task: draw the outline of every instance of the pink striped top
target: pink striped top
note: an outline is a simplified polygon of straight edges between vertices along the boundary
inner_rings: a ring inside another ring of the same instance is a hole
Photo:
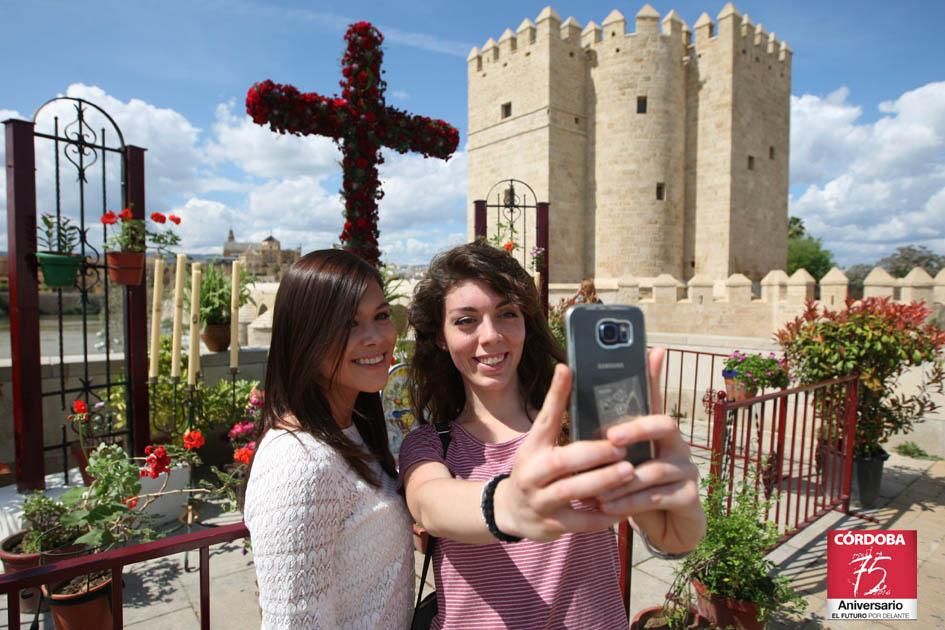
[[[585,628],[626,630],[628,621],[621,601],[617,545],[614,532],[609,529],[590,533],[566,534],[551,543],[539,543],[527,540],[512,544],[497,542],[485,545],[464,544],[443,538],[437,540],[433,560],[439,612],[432,625],[433,629],[472,628]],[[499,444],[484,443],[457,424],[453,424],[446,465],[456,479],[486,480],[511,469],[515,453],[524,436]],[[424,425],[409,433],[399,453],[401,473],[422,461],[443,461],[442,445],[433,427]]]

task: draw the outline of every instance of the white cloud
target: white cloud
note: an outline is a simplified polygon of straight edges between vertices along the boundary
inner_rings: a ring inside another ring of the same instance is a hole
[[[0,250],[6,251],[7,247],[7,221],[5,220],[6,198],[6,175],[0,178],[0,202],[4,210],[4,219],[0,228]],[[23,116],[14,110],[0,108],[0,123],[9,119],[23,119]],[[0,163],[6,165],[5,156],[5,142],[0,144]]]
[[[234,112],[234,103],[218,105],[216,112],[216,121],[213,126],[214,138],[208,143],[207,154],[211,164],[231,163],[251,175],[263,178],[273,178],[303,175],[324,175],[338,171],[341,158],[340,152],[331,139],[326,137],[282,135],[256,124],[243,112]]]
[[[96,103],[112,116],[123,132],[125,143],[145,147],[147,208],[181,215],[181,250],[196,253],[219,253],[230,227],[239,241],[259,241],[271,234],[286,247],[301,246],[304,251],[336,244],[343,222],[341,200],[337,191],[341,177],[339,150],[329,138],[282,136],[255,124],[232,103],[219,104],[209,133],[195,127],[181,113],[136,99],[121,101],[100,87],[74,83],[65,94]],[[380,172],[385,198],[380,201],[381,244],[386,261],[401,263],[425,262],[435,252],[465,239],[465,209],[466,153],[461,151],[448,162],[387,151]],[[40,211],[55,208],[54,157],[50,147],[37,150],[37,192]],[[86,225],[92,225],[93,243],[100,241],[98,217],[102,209],[101,170],[90,169],[86,193]],[[60,167],[63,211],[73,218],[78,216],[78,189],[74,168],[63,159]],[[118,209],[120,193],[118,155],[109,154],[105,209]],[[50,126],[53,115],[59,115],[61,124],[75,119],[73,103],[61,101],[43,112],[41,125]],[[108,121],[92,112],[89,119],[96,132]],[[0,228],[0,248],[5,247],[5,221]],[[19,117],[15,111],[0,110],[3,117]],[[108,130],[109,145],[117,144],[117,136]]]
[[[922,244],[942,253],[945,242],[945,82],[926,84],[878,107],[881,116],[874,122],[861,122],[862,109],[848,101],[849,93],[844,87],[823,98],[811,94],[792,98],[791,173],[792,185],[803,187],[803,193],[791,199],[791,213],[803,219],[810,233],[821,238],[843,266],[858,262],[872,262],[905,244]]]

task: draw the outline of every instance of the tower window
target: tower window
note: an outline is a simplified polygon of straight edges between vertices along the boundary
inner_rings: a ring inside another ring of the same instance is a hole
[[[647,111],[647,96],[637,96],[637,114],[645,114]]]
[[[748,170],[754,170],[755,166],[755,160],[754,156],[750,155],[748,157],[747,164]]]
[[[665,199],[665,183],[660,182],[656,184],[656,199],[661,201]]]
[[[769,146],[769,159],[774,160],[775,158],[775,150],[774,146]]]
[[[511,102],[501,104],[501,116],[503,119],[511,117],[512,112],[512,106]]]

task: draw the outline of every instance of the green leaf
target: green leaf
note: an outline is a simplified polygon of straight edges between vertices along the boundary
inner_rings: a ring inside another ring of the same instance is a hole
[[[73,526],[81,524],[86,521],[90,511],[83,509],[75,509],[62,516],[62,523],[68,526]]]
[[[75,487],[65,492],[60,498],[61,502],[66,505],[71,506],[76,504],[83,499],[86,488],[84,487]]]
[[[98,529],[93,529],[93,530],[76,539],[75,543],[82,544],[87,544],[93,547],[99,547],[102,543],[103,538],[105,531]]]

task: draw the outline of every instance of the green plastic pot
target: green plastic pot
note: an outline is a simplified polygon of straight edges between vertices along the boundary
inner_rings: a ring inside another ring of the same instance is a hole
[[[76,255],[47,252],[37,252],[36,256],[43,274],[44,283],[50,288],[68,288],[74,286],[77,273],[82,262],[82,258]]]

